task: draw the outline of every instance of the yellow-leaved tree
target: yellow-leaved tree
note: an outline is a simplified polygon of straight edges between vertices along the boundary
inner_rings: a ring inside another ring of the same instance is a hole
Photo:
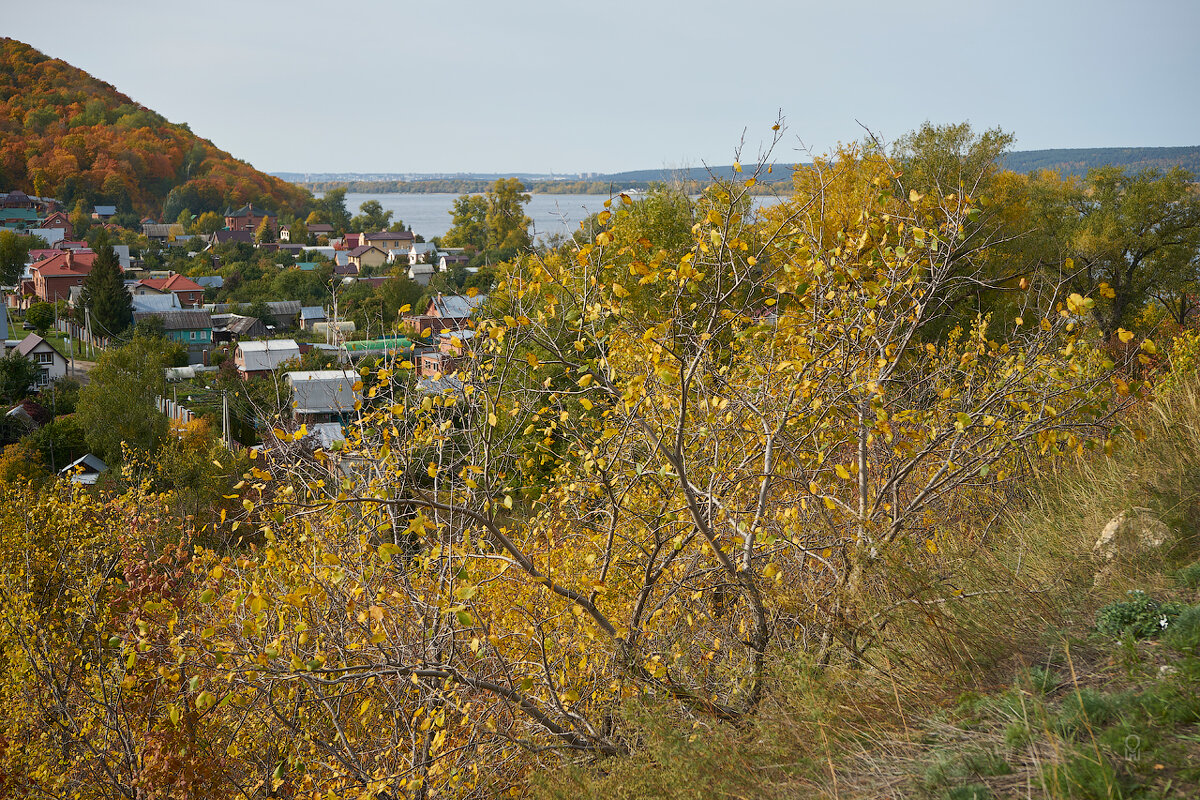
[[[613,198],[580,240],[514,261],[468,330],[446,332],[448,346],[467,355],[451,373],[407,382],[411,362],[390,363],[362,375],[368,388],[342,443],[315,446],[305,430],[279,430],[243,487],[245,548],[232,552],[196,551],[187,603],[154,607],[179,674],[198,676],[189,708],[212,719],[208,742],[231,786],[264,786],[297,796],[482,797],[520,789],[529,771],[566,754],[616,754],[634,746],[619,710],[630,699],[651,700],[683,718],[735,720],[754,713],[765,694],[771,657],[803,648],[816,663],[869,662],[895,608],[906,602],[952,603],[965,593],[937,579],[900,592],[891,578],[899,568],[936,573],[943,519],[998,496],[1026,460],[1106,443],[1108,421],[1133,395],[1083,334],[1091,300],[1036,280],[1015,296],[1013,318],[978,317],[945,333],[939,304],[973,285],[993,285],[961,247],[976,210],[969,196],[897,191],[895,168],[848,154],[806,177],[805,189],[767,217],[756,216],[747,195],[767,164],[707,188],[701,197]]]

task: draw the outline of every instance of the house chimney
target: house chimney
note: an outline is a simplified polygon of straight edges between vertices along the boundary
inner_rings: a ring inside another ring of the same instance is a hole
[[[66,259],[66,265],[68,269],[74,269],[74,251],[68,249]]]

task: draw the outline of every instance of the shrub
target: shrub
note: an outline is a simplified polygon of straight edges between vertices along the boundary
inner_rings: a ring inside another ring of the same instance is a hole
[[[1139,640],[1156,636],[1170,624],[1183,610],[1182,604],[1171,602],[1160,603],[1140,590],[1133,590],[1128,593],[1129,600],[1109,604],[1100,609],[1097,615],[1097,629],[1102,633],[1114,636],[1130,635]]]

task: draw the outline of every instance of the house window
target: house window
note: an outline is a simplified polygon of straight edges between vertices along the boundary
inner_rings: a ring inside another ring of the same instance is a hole
[[[49,371],[43,369],[39,374],[36,380],[36,385],[39,387],[47,387],[50,381],[49,375]]]
[[[37,363],[42,364],[53,364],[54,358],[54,353],[47,353],[41,352],[36,354],[37,356]]]
[[[190,337],[192,340],[196,340],[197,336],[197,332],[195,331],[191,331],[190,333]]]

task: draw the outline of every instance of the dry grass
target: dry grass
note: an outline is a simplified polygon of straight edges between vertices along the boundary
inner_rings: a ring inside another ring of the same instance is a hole
[[[1018,503],[945,536],[934,563],[900,552],[886,565],[884,586],[862,613],[886,612],[887,622],[866,658],[818,668],[802,653],[777,653],[774,690],[753,722],[743,727],[688,725],[642,710],[632,715],[643,737],[635,756],[549,775],[538,791],[542,797],[799,798],[926,798],[940,800],[1045,797],[1200,797],[1200,775],[1188,771],[1186,761],[1200,765],[1200,732],[1180,709],[1191,691],[1200,693],[1200,660],[1182,661],[1157,644],[1115,643],[1093,633],[1096,610],[1134,588],[1195,603],[1197,591],[1175,588],[1167,575],[1200,553],[1200,385],[1191,380],[1132,417],[1125,444],[1110,458],[1096,456],[1062,464],[1036,478]],[[1092,555],[1093,544],[1106,523],[1119,512],[1137,506],[1149,508],[1172,528],[1174,540],[1160,552],[1131,555],[1104,567]],[[1122,750],[1126,729],[1147,746]],[[1092,705],[1107,717],[1095,719],[1084,711]]]

